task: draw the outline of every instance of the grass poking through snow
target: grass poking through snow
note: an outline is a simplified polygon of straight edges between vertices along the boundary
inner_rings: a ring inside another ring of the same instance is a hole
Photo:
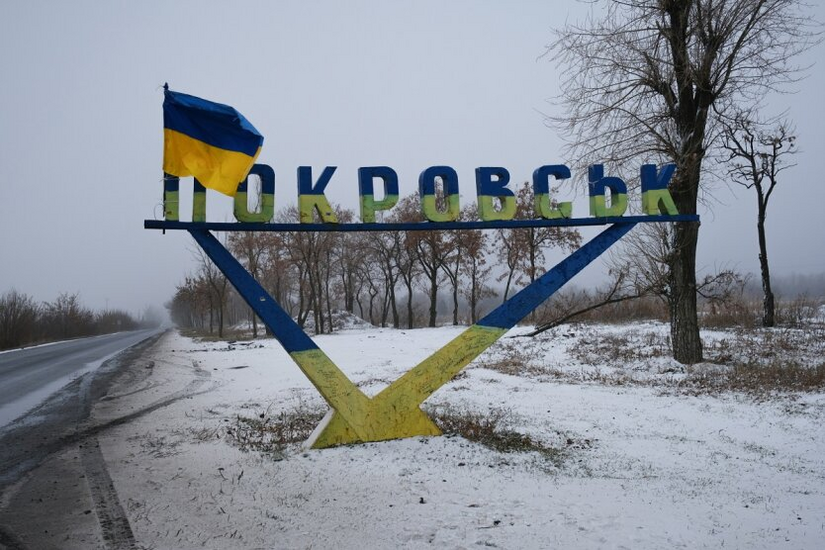
[[[327,412],[323,407],[300,404],[296,407],[272,414],[268,411],[259,414],[255,417],[242,416],[238,415],[234,424],[225,429],[227,439],[244,451],[257,451],[280,458],[290,446],[298,445],[306,441]]]
[[[494,409],[483,413],[447,405],[430,408],[427,412],[445,435],[456,435],[480,444],[490,449],[503,453],[524,453],[535,452],[550,460],[554,465],[559,466],[564,457],[564,450],[547,446],[534,439],[529,435],[518,432],[508,427],[512,420],[512,414],[509,410],[501,409]]]

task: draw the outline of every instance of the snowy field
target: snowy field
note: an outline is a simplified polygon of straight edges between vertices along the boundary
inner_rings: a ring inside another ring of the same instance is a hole
[[[565,326],[534,339],[506,337],[425,402],[425,410],[471,416],[494,415],[501,428],[528,436],[540,451],[500,452],[457,436],[411,439],[319,450],[292,445],[281,451],[240,450],[238,429],[267,425],[287,413],[322,414],[324,402],[274,339],[229,343],[194,340],[170,333],[152,350],[150,375],[136,386],[117,386],[92,412],[98,423],[144,408],[178,390],[195,394],[103,433],[98,441],[139,547],[160,549],[217,548],[359,549],[408,548],[608,548],[651,549],[677,548],[816,549],[825,547],[825,393],[755,393],[699,390],[696,382],[717,374],[722,367],[704,364],[688,370],[667,358],[664,324],[619,326]],[[459,333],[461,328],[398,330],[362,327],[315,338],[321,348],[369,395],[373,395]],[[707,348],[722,354],[732,333],[703,333]]]

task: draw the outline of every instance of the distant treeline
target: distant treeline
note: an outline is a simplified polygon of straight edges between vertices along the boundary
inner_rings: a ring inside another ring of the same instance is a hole
[[[20,347],[28,345],[80,337],[96,335],[159,325],[158,315],[144,314],[140,320],[122,310],[112,309],[96,312],[81,305],[78,294],[61,293],[53,302],[37,302],[32,296],[11,289],[0,296],[0,350]]]
[[[570,252],[580,246],[581,236],[575,229],[554,227],[520,229],[387,232],[368,233],[229,233],[226,244],[236,257],[301,327],[312,325],[316,333],[332,332],[334,311],[347,311],[375,325],[400,327],[437,326],[440,308],[448,311],[453,324],[464,322],[474,323],[486,312],[493,298],[506,299],[518,288],[530,283],[545,271],[545,252],[555,247]],[[222,337],[224,328],[248,319],[256,336],[257,320],[242,303],[222,273],[205,256],[199,256],[199,270],[180,283],[167,306],[171,318],[179,327],[214,332]],[[423,222],[417,195],[402,198],[384,222]],[[518,189],[516,219],[531,217],[533,201],[529,185],[525,184]],[[275,219],[280,222],[297,222],[299,213],[295,207],[287,207],[278,212]],[[338,220],[345,224],[355,218],[354,212],[338,207],[336,213]],[[469,205],[461,211],[461,220],[474,220],[478,212]],[[439,298],[447,299],[446,308]],[[496,260],[500,268],[492,270]]]
[[[241,233],[229,233],[224,244],[299,325],[317,333],[332,332],[337,312],[347,312],[377,326],[410,327],[431,326],[446,322],[471,324],[546,271],[545,252],[555,247],[569,253],[580,245],[580,234],[572,228],[523,228],[480,231],[461,230],[449,232],[427,231],[356,233]],[[657,256],[658,233],[625,243],[609,266],[603,285],[581,289],[571,284],[535,311],[526,321],[542,326],[573,321],[618,322],[646,319],[668,320],[668,285],[665,256]],[[251,328],[253,336],[258,336],[259,322],[222,273],[202,254],[198,255],[198,270],[181,281],[167,306],[171,319],[180,327],[223,336],[225,327]],[[706,327],[757,326],[760,316],[761,290],[758,277],[726,270],[704,276],[699,289],[700,324]],[[810,317],[825,295],[825,274],[774,277],[781,324],[792,327]],[[416,195],[402,199],[385,222],[421,222]],[[532,205],[526,185],[518,191],[516,218],[528,217]],[[276,222],[296,222],[299,216],[294,206],[277,212]],[[339,221],[350,222],[356,214],[340,206],[336,210]],[[473,219],[476,211],[466,207],[461,219]],[[648,251],[647,261],[639,261],[640,251]]]

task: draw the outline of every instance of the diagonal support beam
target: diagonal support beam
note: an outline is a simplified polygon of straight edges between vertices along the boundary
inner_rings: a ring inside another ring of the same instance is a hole
[[[420,408],[421,403],[491,345],[632,229],[636,223],[617,223],[608,228],[439,350],[398,379],[372,399],[365,396],[311,339],[207,229],[188,229],[193,237],[267,326],[333,409],[325,422],[317,429],[310,442],[316,448],[352,443],[393,439],[418,435],[439,435],[440,431]]]
[[[190,228],[189,232],[210,258],[229,280],[247,303],[269,328],[294,361],[333,409],[342,416],[359,436],[368,437],[368,433],[360,428],[369,408],[369,399],[345,375],[302,329],[260,285],[252,276],[208,230]]]

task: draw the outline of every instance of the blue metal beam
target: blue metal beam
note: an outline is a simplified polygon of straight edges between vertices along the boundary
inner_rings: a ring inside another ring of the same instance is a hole
[[[595,237],[547,272],[513,296],[476,323],[479,325],[510,329],[534,310],[557,291],[572,278],[629,232],[637,224],[614,224]]]
[[[461,369],[506,333],[510,328],[536,308],[585,267],[629,232],[636,224],[626,223],[612,225],[425,360],[394,382],[373,399],[367,398],[332,362],[303,330],[263,288],[214,235],[204,228],[189,228],[190,234],[238,291],[241,296],[262,320],[335,412],[313,445],[321,447],[363,441],[376,441],[416,435],[434,435],[440,432],[419,408],[420,404],[439,387],[455,376]]]
[[[598,226],[611,225],[634,225],[640,223],[679,222],[699,222],[699,215],[652,215],[648,216],[631,216],[596,218],[597,217],[574,218],[489,221],[453,222],[376,223],[358,223],[334,224],[314,223],[310,224],[290,223],[198,222],[188,222],[157,220],[144,220],[144,229],[173,230],[248,231],[291,232],[355,232],[453,230],[472,229],[476,230],[510,228]]]
[[[207,229],[189,229],[191,235],[215,264],[220,269],[242,297],[272,332],[288,353],[317,349],[317,346],[301,328],[263,288],[252,276],[212,234]]]
[[[218,240],[206,229],[197,228],[188,230],[196,241],[237,290],[241,296],[269,328],[288,353],[318,349],[316,344]],[[508,329],[512,327],[556,292],[573,277],[630,231],[636,224],[613,224],[612,225],[479,321],[478,325]]]

